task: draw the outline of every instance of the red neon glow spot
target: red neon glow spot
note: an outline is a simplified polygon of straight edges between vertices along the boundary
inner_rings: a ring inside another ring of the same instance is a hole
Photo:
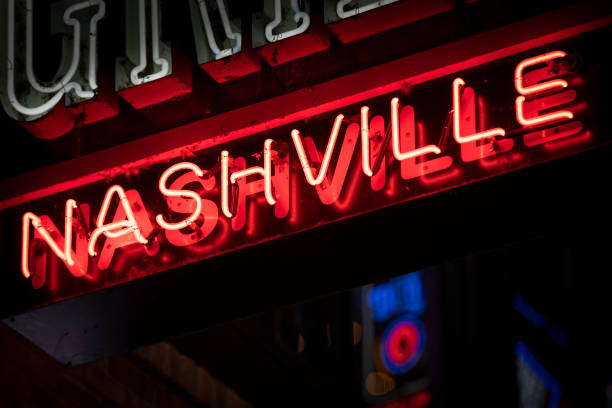
[[[588,131],[581,132],[555,140],[548,142],[542,145],[542,148],[548,151],[556,151],[574,148],[577,145],[590,141],[592,137],[592,132]]]
[[[398,365],[404,364],[414,357],[420,345],[420,337],[418,329],[415,325],[409,322],[403,322],[396,325],[391,331],[388,336],[386,346],[386,352],[388,357],[393,364]]]
[[[453,122],[454,126],[453,129],[454,137],[457,143],[461,144],[494,137],[500,137],[505,136],[505,130],[501,128],[495,128],[476,133],[469,133],[465,135],[462,135],[461,128],[460,97],[462,88],[466,83],[460,78],[456,78],[453,82]]]
[[[271,179],[274,190],[276,202],[274,206],[275,217],[279,219],[284,218],[289,213],[290,203],[289,177],[290,173],[289,160],[289,155],[282,158],[279,157],[273,152],[274,160],[271,162],[274,167],[274,174]],[[265,180],[258,180],[247,183],[245,177],[237,179],[238,191],[238,197],[233,198],[236,202],[235,213],[231,219],[231,224],[234,231],[242,230],[246,224],[246,201],[247,197],[252,196],[265,191]],[[246,162],[244,158],[240,157],[234,159],[232,169],[239,171],[246,167]],[[255,213],[249,212],[249,217]],[[250,222],[249,226],[253,226],[253,222]]]
[[[574,135],[578,133],[582,130],[582,123],[578,121],[574,121],[554,127],[542,130],[525,134],[524,137],[525,146],[531,147],[554,141]]]
[[[184,190],[168,189],[166,185],[168,178],[174,173],[181,170],[189,170],[193,172],[199,177],[203,177],[204,173],[197,165],[187,162],[182,162],[174,165],[167,169],[162,175],[159,180],[159,188],[161,193],[169,197],[188,197],[195,206],[191,216],[181,222],[175,223],[168,223],[164,220],[162,215],[158,214],[156,218],[157,223],[163,228],[167,230],[179,230],[188,226],[197,220],[201,213],[202,209],[202,200],[198,193],[190,190]]]
[[[209,235],[206,240],[202,240],[197,243],[197,245],[193,245],[185,246],[185,249],[189,252],[196,255],[209,254],[219,249],[225,240],[230,236],[231,230],[230,223],[234,219],[230,220],[225,217],[219,217],[214,230],[214,234]]]
[[[116,238],[128,234],[133,234],[136,240],[144,245],[149,241],[144,237],[136,220],[128,199],[125,192],[122,187],[118,185],[114,185],[107,190],[101,209],[96,222],[97,228],[92,232],[89,243],[89,254],[96,257],[95,245],[98,238],[103,234],[108,238]],[[105,225],[104,223],[112,198],[115,193],[119,196],[120,206],[123,210],[127,219],[113,222]]]
[[[455,167],[433,175],[425,175],[421,178],[421,182],[425,185],[432,187],[437,187],[449,184],[458,180],[463,176],[463,172],[459,168]]]

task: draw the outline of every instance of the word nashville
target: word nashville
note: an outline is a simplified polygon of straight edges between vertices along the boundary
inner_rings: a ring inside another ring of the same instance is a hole
[[[240,185],[241,195],[263,192],[267,203],[275,208],[275,216],[282,219],[289,211],[288,189],[289,171],[287,151],[281,152],[274,140],[266,139],[263,144],[262,165],[246,168],[244,158],[233,158],[226,149],[220,152],[220,191],[219,206],[192,189],[184,188],[191,183],[198,183],[210,191],[215,183],[215,178],[194,163],[185,161],[174,164],[161,173],[158,184],[159,192],[165,197],[168,210],[183,217],[181,221],[170,222],[167,215],[157,213],[154,218],[157,226],[153,226],[137,190],[126,190],[121,186],[116,184],[107,189],[92,232],[88,231],[89,208],[87,204],[77,205],[76,199],[68,199],[65,204],[65,223],[63,236],[48,216],[26,212],[22,218],[21,267],[22,275],[28,279],[32,274],[30,266],[32,257],[31,232],[33,226],[35,240],[45,243],[64,264],[74,277],[81,277],[87,274],[90,257],[98,257],[97,269],[103,270],[109,267],[115,248],[139,243],[149,249],[160,232],[164,232],[169,243],[176,246],[187,246],[202,240],[212,233],[219,215],[218,210],[229,219],[236,220],[236,188]],[[572,119],[574,114],[567,109],[541,114],[525,108],[525,99],[562,90],[569,85],[565,80],[557,78],[544,81],[523,81],[523,69],[549,63],[567,55],[562,51],[554,51],[521,61],[515,68],[514,85],[519,95],[515,101],[516,121],[524,127],[537,126]],[[332,204],[337,198],[344,182],[328,181],[328,172],[344,116],[337,114],[322,158],[311,137],[302,137],[298,129],[291,130],[291,138],[307,183],[315,188],[323,204]],[[450,157],[441,157],[441,147],[433,144],[417,148],[414,133],[414,108],[408,105],[401,108],[399,98],[395,97],[390,100],[390,130],[385,137],[394,158],[402,163],[402,178],[417,177],[404,169],[405,162],[416,166],[416,158],[425,156],[438,157],[429,163],[440,162],[429,171],[443,170],[451,165]],[[348,127],[336,166],[336,173],[342,168],[347,169],[357,140],[361,141],[361,171],[373,180],[378,176],[384,151],[372,158],[370,110],[366,105],[360,109],[360,124],[352,123]],[[507,134],[503,128],[497,127],[478,132],[461,121],[462,91],[469,89],[463,79],[455,78],[452,83],[452,131],[454,141],[461,145],[478,142],[488,143]],[[119,201],[111,222],[107,216],[116,195]],[[198,235],[182,233],[185,228],[198,231]],[[246,184],[246,178],[260,178],[257,183]],[[100,239],[107,241],[99,254]]]

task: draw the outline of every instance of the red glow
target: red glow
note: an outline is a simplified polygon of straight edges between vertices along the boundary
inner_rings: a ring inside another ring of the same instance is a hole
[[[29,278],[31,274],[29,267],[30,229],[30,224],[35,228],[35,237],[40,237],[51,249],[56,256],[62,260],[72,275],[76,277],[80,277],[85,275],[88,268],[87,255],[83,253],[83,243],[87,241],[84,232],[79,230],[76,237],[77,241],[77,255],[72,251],[73,211],[77,206],[76,201],[70,199],[66,201],[65,210],[65,214],[64,237],[62,237],[54,223],[46,216],[39,217],[30,212],[24,213],[22,221],[22,250],[21,265],[22,273],[25,278]],[[44,268],[40,273],[44,273]]]
[[[200,216],[202,209],[202,201],[200,195],[193,191],[187,190],[182,190],[168,189],[166,185],[168,178],[174,173],[181,170],[190,170],[195,173],[198,177],[203,177],[204,173],[198,166],[192,163],[182,162],[174,165],[167,169],[162,175],[159,180],[159,188],[162,194],[169,197],[190,197],[189,205],[196,208],[192,208],[192,215],[183,221],[176,223],[170,223],[166,222],[161,214],[156,215],[156,220],[161,227],[167,230],[179,230],[188,226],[194,222]]]
[[[370,158],[371,154],[369,146],[370,139],[369,118],[369,108],[365,106],[361,108],[361,136],[362,158],[362,169],[365,175],[372,177],[373,175],[373,171],[370,164]]]
[[[99,270],[106,270],[110,265],[116,250],[123,247],[134,244],[141,244],[141,248],[146,250],[145,244],[149,243],[152,249],[156,249],[145,237],[150,235],[153,230],[153,227],[150,221],[143,202],[139,194],[136,190],[129,190],[125,193],[120,186],[117,185],[110,188],[107,192],[106,196],[99,214],[97,224],[98,228],[92,232],[89,243],[89,251],[95,250],[96,240],[102,235],[107,236],[102,249],[99,255],[97,266]],[[116,192],[120,198],[120,204],[117,208],[110,224],[103,224],[106,217],[112,196]],[[150,250],[148,252],[155,252],[155,250]]]
[[[317,151],[317,163],[320,163],[320,169],[317,176],[315,178],[314,173],[315,169],[311,165],[303,146],[300,133],[297,129],[292,130],[291,135],[297,153],[304,172],[305,177],[308,183],[313,186],[316,186],[322,183],[326,176],[327,172],[338,135],[344,116],[340,114],[335,119],[322,162],[319,160]],[[311,138],[310,139],[311,143],[314,145]]]
[[[375,34],[384,31],[430,17],[434,15],[448,11],[453,8],[453,4],[444,0],[429,0],[425,2],[418,1],[414,2],[399,1],[352,17],[340,20],[328,25],[329,28],[340,41],[346,44]]]
[[[548,151],[555,151],[573,148],[577,145],[588,142],[592,137],[592,133],[589,131],[584,131],[582,132],[575,133],[572,135],[567,135],[562,138],[550,141],[546,143],[542,144],[542,148]]]
[[[535,132],[528,133],[523,136],[525,143],[525,145],[530,147],[539,145],[573,135],[574,135],[582,130],[582,123],[576,121],[572,121],[555,127]]]
[[[511,149],[515,143],[510,139],[503,139],[499,140],[488,136],[483,138],[474,138],[470,141],[461,144],[461,157],[464,162],[468,162],[482,159]],[[460,103],[460,109],[459,118],[460,128],[467,133],[477,135],[476,97],[473,88],[469,87],[462,88]],[[483,122],[484,109],[481,109],[483,112],[480,116],[480,122]],[[499,136],[503,136],[500,132]]]
[[[514,79],[517,92],[522,95],[530,95],[554,88],[564,88],[568,86],[568,83],[564,80],[558,79],[525,87],[523,84],[523,70],[528,67],[541,64],[553,60],[553,59],[565,57],[567,54],[562,51],[554,51],[526,59],[522,61],[516,66]]]
[[[350,163],[351,158],[355,149],[360,129],[359,125],[355,123],[351,123],[346,130],[336,166],[330,183],[328,177],[324,178],[321,184],[316,186],[316,190],[320,200],[323,204],[328,205],[335,203],[338,199],[342,190]],[[319,161],[319,154],[311,138],[306,138],[305,141],[309,156],[314,158],[315,161]]]
[[[392,130],[394,133],[394,150],[396,150],[395,145],[398,144],[397,150],[394,154],[396,158],[401,155],[400,148],[401,147],[410,153],[417,152],[422,152],[421,154],[440,152],[438,146],[431,145],[420,149],[416,149],[415,111],[413,107],[409,105],[402,108],[399,114],[399,130],[397,124],[392,122]],[[446,156],[439,157],[432,160],[417,162],[417,154],[405,158],[401,162],[401,177],[406,180],[422,176],[449,168],[452,164],[452,156]],[[393,114],[397,112],[392,107],[392,121],[396,121]],[[420,128],[420,134],[424,139],[424,129]],[[435,147],[439,152],[427,148]]]
[[[495,128],[480,132],[468,132],[463,136],[461,131],[463,122],[460,110],[460,99],[461,91],[465,83],[461,78],[456,78],[453,82],[453,121],[454,125],[453,132],[455,140],[457,143],[461,144],[494,137],[500,137],[505,135],[505,130],[501,128]],[[471,122],[475,123],[475,118],[472,116]],[[466,90],[470,88],[466,88]]]
[[[554,112],[552,113],[531,118],[525,118],[523,110],[523,106],[525,102],[525,96],[519,96],[516,100],[516,107],[517,121],[522,125],[526,127],[529,126],[539,125],[547,122],[551,122],[566,119],[571,119],[574,117],[572,112],[566,110]]]
[[[172,60],[172,73],[169,75],[151,82],[144,83],[137,86],[129,87],[118,92],[121,97],[136,109],[140,109],[191,93],[193,88],[193,79],[191,59],[177,48],[177,47],[171,46]]]
[[[264,179],[264,194],[269,205],[275,205],[276,203],[272,189],[272,155],[271,151],[272,139],[266,139],[264,143],[264,167],[256,166],[235,172],[230,175],[229,168],[229,153],[224,150],[221,154],[222,178],[222,211],[226,217],[231,218],[233,215],[229,207],[229,184],[227,180],[228,175],[232,184],[235,184],[237,180],[245,178],[254,175],[261,175]]]
[[[201,241],[212,233],[218,221],[218,207],[213,201],[205,199],[201,199],[200,194],[192,192],[197,195],[201,203],[201,215],[194,222],[189,224],[185,231],[166,229],[165,232],[166,239],[173,245],[178,246],[189,246]],[[199,184],[205,191],[209,191],[213,189],[215,185],[215,178],[211,176],[205,179],[201,178],[208,173],[202,170],[202,175],[198,175],[195,171],[190,171],[177,178],[170,186],[170,190],[180,191],[189,184]],[[168,195],[166,199],[169,210],[179,213],[193,213],[194,209],[194,201],[188,194],[186,199],[179,194],[172,196]]]
[[[518,122],[524,127],[540,125],[550,122],[572,119],[574,115],[571,111],[567,110],[556,111],[538,116],[539,111],[552,107],[570,102],[575,99],[575,92],[564,92],[530,101],[526,103],[526,96],[534,96],[543,92],[552,90],[556,88],[565,89],[568,85],[567,81],[560,79],[549,80],[544,82],[541,82],[549,78],[558,75],[551,69],[541,69],[531,72],[530,82],[534,82],[534,85],[524,86],[523,70],[529,67],[539,65],[567,55],[564,51],[554,51],[523,60],[517,66],[515,70],[515,88],[520,95],[516,99],[516,117]],[[526,138],[524,143],[528,143]]]
[[[115,175],[175,159],[186,151],[198,151],[311,117],[405,88],[406,83],[416,85],[468,69],[606,26],[612,21],[612,17],[596,15],[588,5],[576,4],[564,9],[544,14],[408,56],[395,61],[273,98],[248,106],[200,120],[109,149],[0,182],[0,208],[7,208],[106,179]],[[315,102],[311,96],[318,95]]]
[[[399,98],[396,97],[391,100],[391,111],[393,150],[394,157],[399,161],[416,158],[416,157],[430,153],[437,154],[441,153],[440,147],[433,145],[429,145],[416,149],[414,147],[410,150],[406,152],[401,152],[400,145],[400,131],[399,108]],[[414,108],[410,105],[405,108],[412,111],[407,114],[408,120],[412,117],[412,124],[411,126],[412,132],[407,135],[409,138],[411,134],[414,141]],[[410,124],[406,126],[410,128]]]
[[[460,179],[463,174],[460,168],[454,167],[436,174],[432,175],[425,175],[421,178],[421,182],[426,185],[435,187],[444,185],[449,184],[454,181]]]
[[[386,137],[385,132],[385,122],[383,117],[377,114],[370,122],[370,126],[371,134],[375,136],[374,138],[370,140],[372,145],[369,151],[370,162],[375,163],[373,171],[375,171],[372,177],[369,178],[371,189],[374,191],[378,191],[384,188],[386,181],[386,164],[385,162],[387,158],[385,153],[386,147],[385,141]],[[376,169],[378,160],[380,163],[378,165],[378,169]]]
[[[485,104],[498,88],[502,96],[512,91],[513,79],[501,68],[492,71],[481,97],[460,78],[449,77],[447,84],[437,81],[401,98],[420,107],[419,100],[438,104],[438,108],[424,114],[417,126],[415,109],[412,105],[400,106],[400,97],[371,99],[372,112],[390,110],[387,114],[370,117],[370,108],[361,103],[345,110],[348,117],[359,123],[349,123],[343,114],[326,115],[302,122],[290,134],[294,149],[286,150],[289,133],[286,128],[267,133],[262,149],[241,143],[213,152],[184,148],[183,155],[202,159],[209,171],[191,162],[172,160],[173,165],[154,164],[140,175],[128,175],[129,184],[138,185],[151,209],[149,215],[138,192],[115,185],[106,192],[88,247],[90,255],[95,256],[97,240],[104,234],[95,272],[106,278],[110,273],[100,273],[112,265],[118,277],[111,284],[129,277],[139,277],[244,247],[413,199],[559,157],[529,147],[581,132],[581,122],[564,123],[556,128],[525,134],[525,145],[515,145],[503,128],[491,128],[485,114],[489,110],[494,116],[492,123],[512,123],[515,114],[505,106],[514,100],[496,101],[493,109],[485,109]],[[540,110],[575,100],[575,90],[565,90],[523,102],[522,108],[528,118],[538,117]],[[404,337],[403,346],[390,351],[392,358],[400,360],[409,354],[412,347]],[[67,264],[71,261],[67,247],[56,249],[43,237],[48,247]],[[545,70],[526,72],[524,86],[531,87]],[[81,190],[79,199],[91,198],[97,186]],[[426,129],[443,132],[435,139],[426,136]],[[358,137],[361,141],[361,158],[355,157]],[[157,189],[146,185],[159,174]],[[325,118],[334,118],[327,141],[328,124]],[[343,127],[344,133],[340,148],[335,149]],[[452,101],[448,100],[448,88],[452,78]],[[518,128],[508,135],[522,135],[524,131]],[[291,212],[293,216],[285,223],[279,221]],[[220,150],[220,167],[213,162]],[[27,218],[40,236],[35,220]],[[119,254],[112,264],[117,249],[128,245]],[[515,63],[499,62],[511,70]],[[318,149],[326,143],[323,159]],[[154,228],[150,217],[154,217],[160,227]],[[108,179],[118,178],[119,174],[109,173]],[[114,214],[106,214],[118,202]],[[450,101],[453,109],[445,113]],[[219,217],[219,208],[226,217]],[[310,186],[315,187],[317,199]]]
[[[275,217],[279,219],[284,218],[289,212],[290,205],[289,184],[289,179],[290,173],[288,157],[282,158],[276,156],[272,162],[274,169],[274,175],[271,176],[271,183],[274,191],[276,202],[274,206],[275,213]],[[252,196],[265,191],[265,180],[259,180],[247,182],[245,177],[237,178],[238,192],[238,197],[233,199],[236,200],[236,212],[231,219],[232,229],[236,231],[242,230],[246,223],[246,211],[247,207],[246,202],[247,197]],[[245,168],[246,162],[243,157],[234,158],[233,169],[239,171]]]
[[[418,329],[411,323],[407,322],[404,324],[400,325],[392,330],[387,341],[386,350],[388,356],[392,362],[398,365],[404,364],[413,357],[419,346],[420,341]]]
[[[432,400],[431,393],[427,390],[421,390],[410,395],[387,403],[376,407],[380,408],[424,408],[430,405]]]
[[[97,227],[91,234],[89,245],[89,252],[91,256],[96,256],[95,245],[98,238],[103,234],[108,238],[117,238],[124,235],[132,233],[138,242],[145,244],[148,242],[142,233],[141,229],[136,220],[128,199],[125,192],[121,186],[116,185],[109,188],[106,193],[103,203],[96,222]],[[119,210],[115,214],[114,222],[105,225],[104,222],[107,215],[110,204],[114,194],[117,194],[119,198],[120,208],[122,208],[124,217],[119,216]]]
[[[36,137],[45,140],[57,138],[66,134],[73,129],[75,122],[75,118],[64,105],[63,103],[59,103],[46,115],[42,118],[32,121],[19,121],[18,123],[29,132]]]

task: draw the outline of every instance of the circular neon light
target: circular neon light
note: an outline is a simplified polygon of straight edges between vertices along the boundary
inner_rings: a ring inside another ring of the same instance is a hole
[[[394,374],[402,374],[414,367],[419,360],[424,350],[425,344],[425,336],[423,324],[416,317],[409,315],[405,315],[395,320],[388,325],[384,333],[380,348],[380,353],[381,359],[386,369]]]

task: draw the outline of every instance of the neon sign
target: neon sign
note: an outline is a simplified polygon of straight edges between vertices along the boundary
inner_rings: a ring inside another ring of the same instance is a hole
[[[97,92],[101,92],[98,82],[97,44],[98,40],[98,23],[106,15],[106,4],[104,0],[79,1],[69,0],[54,4],[52,10],[54,14],[61,15],[61,22],[52,25],[53,33],[59,33],[63,36],[62,62],[53,80],[46,82],[40,82],[35,74],[33,61],[34,35],[33,0],[8,0],[1,5],[0,14],[7,27],[2,33],[0,49],[4,56],[0,69],[2,81],[2,90],[0,99],[5,110],[14,120],[32,122],[46,116],[54,109],[56,119],[55,133],[44,126],[30,125],[26,126],[35,135],[42,138],[53,138],[59,136],[72,127],[72,121],[69,113],[56,107],[62,99],[66,99],[66,106],[73,110],[78,109],[76,105],[83,102],[88,103],[79,108],[87,111],[87,123],[107,118],[117,114],[116,99],[106,95],[95,101],[93,99]],[[25,21],[24,25],[18,25],[19,21]]]
[[[398,318],[389,324],[383,335],[380,352],[381,359],[386,369],[394,374],[402,374],[409,370],[417,364],[425,348],[425,330],[422,323],[415,316],[407,315]]]
[[[347,10],[347,5],[353,0],[339,0],[336,4],[336,12],[339,18],[343,19],[351,17],[395,2],[399,0],[380,0],[371,2],[367,4],[361,5],[362,2],[354,2],[359,4],[355,7]]]
[[[582,49],[580,39],[547,49],[529,51],[471,71],[464,71],[414,87],[408,92],[386,94],[268,131],[260,138],[254,137],[189,153],[168,162],[154,164],[135,173],[123,174],[1,212],[4,237],[14,237],[18,258],[8,252],[2,258],[16,258],[15,271],[34,288],[37,301],[54,301],[142,277],[324,224],[561,157],[605,143],[605,132],[596,132],[598,121],[589,116],[586,101],[593,106],[605,99],[596,84],[604,72],[586,77],[569,62]],[[525,117],[541,119],[536,123],[521,123],[518,112],[523,108]],[[587,63],[593,54],[586,52],[581,57]],[[567,111],[572,116],[550,114]],[[64,225],[63,232],[58,227],[60,219]]]
[[[196,39],[196,48],[199,64],[220,59],[240,52],[242,47],[242,35],[240,31],[239,23],[238,19],[230,21],[225,0],[216,0],[216,2],[211,0],[189,0],[194,32]],[[216,38],[213,29],[213,24],[209,14],[214,9],[219,15],[224,34],[226,38],[222,40]]]
[[[267,0],[264,7],[266,13],[270,9],[273,2],[273,7],[272,20],[264,26],[265,40],[270,43],[301,34],[307,30],[310,25],[310,17],[308,13],[301,10],[297,0],[284,1],[280,0]],[[296,27],[291,29],[287,29],[283,31],[277,29],[282,26],[283,18],[283,14],[292,14],[287,11],[293,12],[293,19],[289,19],[284,25],[292,25],[296,22]]]

